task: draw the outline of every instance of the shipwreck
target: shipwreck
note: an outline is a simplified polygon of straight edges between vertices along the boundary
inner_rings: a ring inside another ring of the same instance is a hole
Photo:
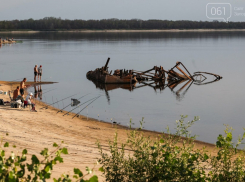
[[[91,71],[87,72],[87,77],[88,79],[97,81],[103,83],[111,84],[124,83],[133,83],[137,82],[136,76],[133,74],[132,70],[128,71],[118,70],[120,69],[115,70],[113,74],[112,75],[112,71],[108,72],[108,66],[110,59],[109,57],[104,67],[98,68],[93,71]]]
[[[93,82],[98,89],[104,90],[109,103],[110,99],[108,91],[121,88],[126,90],[133,91],[133,90],[145,87],[152,87],[155,91],[160,90],[160,92],[167,88],[169,88],[176,96],[176,100],[181,100],[187,92],[193,83],[196,85],[204,85],[213,83],[218,81],[223,78],[219,75],[207,72],[195,72],[192,75],[182,62],[177,62],[170,70],[166,70],[161,66],[155,66],[152,68],[145,71],[128,70],[122,69],[117,69],[113,71],[108,71],[108,66],[110,59],[108,57],[106,64],[100,68],[97,68],[93,71],[87,72],[87,78]],[[209,80],[210,75],[213,79]],[[181,88],[177,88],[178,85]]]
[[[213,75],[216,79],[210,82],[216,81],[222,79],[222,77],[216,74],[205,72],[195,72],[192,76],[186,67],[180,62],[177,62],[174,67],[173,66],[170,70],[166,70],[161,66],[155,66],[149,70],[143,71],[142,71],[119,69],[114,70],[113,74],[112,75],[112,71],[108,72],[108,66],[110,59],[111,58],[108,58],[106,64],[100,68],[96,68],[94,71],[89,71],[86,75],[88,79],[98,82],[108,84],[123,84],[121,83],[129,84],[133,84],[137,82],[148,81],[159,81],[164,82],[164,86],[165,85],[165,81],[167,81],[169,86],[172,85],[172,87],[177,83],[183,82],[187,80],[193,81],[199,84],[201,84],[207,78],[205,74],[209,75]]]

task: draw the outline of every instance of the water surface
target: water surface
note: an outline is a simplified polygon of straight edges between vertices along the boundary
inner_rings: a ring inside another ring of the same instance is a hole
[[[135,127],[139,126],[139,121],[144,117],[144,128],[156,131],[164,131],[167,125],[174,131],[175,120],[179,119],[181,114],[189,115],[189,121],[195,116],[200,116],[201,120],[196,123],[191,129],[193,134],[199,134],[198,140],[214,143],[218,134],[223,132],[224,128],[223,124],[228,124],[234,128],[236,135],[243,132],[244,122],[244,94],[245,88],[243,84],[245,63],[244,58],[245,32],[206,32],[200,33],[196,32],[156,33],[52,33],[20,34],[0,34],[1,38],[6,36],[24,41],[23,42],[11,45],[3,45],[0,49],[0,80],[21,80],[24,76],[29,80],[33,80],[33,68],[35,64],[43,66],[43,80],[60,82],[54,85],[46,85],[42,86],[44,102],[51,103],[77,93],[73,98],[78,98],[86,94],[91,93],[81,99],[81,103],[97,96],[103,95],[80,113],[86,116],[109,122],[114,121],[126,126],[130,119],[135,123]],[[97,88],[94,83],[86,79],[86,72],[104,65],[108,57],[110,57],[109,70],[124,69],[147,70],[156,65],[169,69],[173,67],[177,61],[184,63],[191,73],[198,71],[205,71],[221,75],[223,79],[215,83],[204,85],[191,85],[187,92],[181,91],[178,97],[175,92],[184,85],[177,86],[172,92],[169,88],[161,90],[147,86],[129,91],[121,88],[108,91],[107,96],[105,91]],[[62,108],[71,102],[70,98],[54,105],[57,107]],[[73,111],[78,113],[86,104]],[[34,87],[28,90],[34,92]],[[67,110],[73,109],[69,106]],[[56,90],[48,91],[54,88]]]

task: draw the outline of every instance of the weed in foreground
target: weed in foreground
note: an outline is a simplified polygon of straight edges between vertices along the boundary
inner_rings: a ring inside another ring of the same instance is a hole
[[[245,137],[245,133],[238,140],[235,145],[232,141],[232,129],[228,126],[226,126],[225,133],[224,135],[219,135],[216,145],[218,151],[216,155],[209,154],[204,148],[200,150],[195,149],[195,143],[196,135],[192,136],[189,131],[189,128],[200,118],[196,117],[191,121],[184,123],[184,119],[188,117],[182,115],[180,120],[176,120],[176,132],[172,135],[167,127],[167,134],[163,134],[155,139],[148,137],[141,131],[143,120],[141,122],[141,126],[139,129],[129,130],[127,142],[119,145],[118,142],[118,134],[115,133],[114,141],[109,142],[110,153],[103,151],[102,146],[98,142],[98,147],[101,155],[98,161],[102,166],[100,169],[103,173],[107,181],[189,181],[215,181],[219,182],[224,181],[245,181],[245,167],[244,152],[237,149]]]

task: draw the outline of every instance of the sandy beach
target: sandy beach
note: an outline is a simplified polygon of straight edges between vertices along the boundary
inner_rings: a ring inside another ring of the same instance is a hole
[[[27,107],[26,109],[12,108],[9,106],[0,106],[0,137],[4,136],[4,140],[9,142],[10,146],[15,145],[18,147],[12,150],[21,152],[25,147],[28,151],[29,159],[31,154],[39,155],[40,151],[45,148],[53,149],[52,145],[54,142],[58,143],[65,142],[64,146],[68,148],[69,155],[64,155],[64,163],[54,167],[53,173],[52,177],[57,177],[63,173],[68,172],[72,173],[74,167],[77,167],[81,169],[85,172],[85,166],[93,167],[98,157],[100,157],[96,143],[98,140],[107,151],[108,149],[108,141],[113,139],[115,131],[117,130],[118,136],[120,142],[125,142],[127,137],[128,127],[117,126],[93,119],[82,116],[72,119],[73,114],[66,116],[61,112],[57,114],[58,109],[49,106],[48,109],[41,109],[45,104],[36,100],[36,110],[39,112],[31,112]],[[4,91],[8,91],[15,88],[20,82],[12,82],[0,81],[0,90]],[[201,148],[205,146],[211,152],[215,151],[215,146],[201,141],[196,141],[196,148]],[[150,136],[155,138],[161,134],[157,132],[144,131],[145,135]],[[99,176],[99,181],[103,181],[104,179],[102,175],[97,169],[101,166],[97,165],[95,167],[95,174]],[[0,94],[0,98],[10,102],[9,96]],[[27,82],[26,85],[34,83],[32,82]],[[6,133],[10,135],[5,137]]]

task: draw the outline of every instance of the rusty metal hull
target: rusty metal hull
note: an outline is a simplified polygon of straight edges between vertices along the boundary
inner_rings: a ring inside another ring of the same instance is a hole
[[[137,80],[131,75],[126,76],[122,77],[117,76],[113,75],[106,75],[105,78],[104,83],[112,84],[119,83],[135,83]]]
[[[94,70],[96,71],[90,71],[87,73],[87,77],[90,79],[98,81],[102,83],[111,84],[125,83],[126,84],[133,83],[137,82],[137,79],[132,75],[122,76],[122,77],[114,75],[102,74],[101,74],[99,70]]]

